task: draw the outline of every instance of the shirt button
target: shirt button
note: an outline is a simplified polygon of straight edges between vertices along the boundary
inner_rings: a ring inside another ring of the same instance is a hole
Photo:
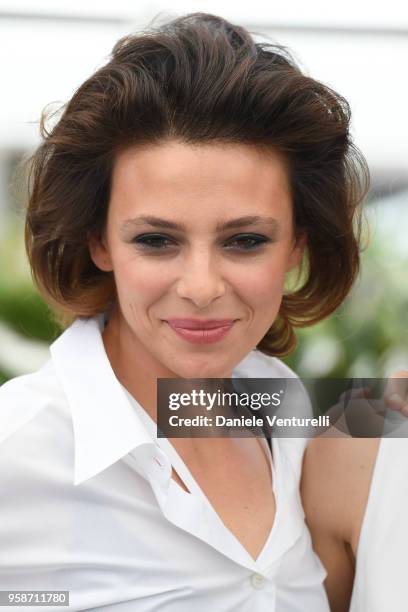
[[[256,589],[262,589],[265,585],[265,579],[262,575],[255,573],[251,575],[251,582],[252,586]]]

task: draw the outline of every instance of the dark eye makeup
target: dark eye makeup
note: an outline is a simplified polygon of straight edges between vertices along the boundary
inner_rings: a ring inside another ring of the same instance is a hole
[[[227,242],[226,247],[229,248],[237,248],[244,251],[253,250],[260,247],[265,244],[273,241],[266,236],[254,234],[240,234],[240,235],[233,237]],[[238,245],[238,247],[233,247],[234,244]]]
[[[233,236],[225,242],[223,244],[226,249],[236,251],[253,251],[259,248],[265,244],[273,242],[272,239],[264,235],[250,233],[246,233]],[[136,236],[131,242],[142,249],[154,252],[168,250],[178,245],[177,242],[172,238],[163,234],[153,233],[147,233]]]
[[[159,234],[155,234],[152,233],[148,234],[143,234],[136,237],[132,240],[132,243],[147,249],[157,250],[160,249],[168,248],[168,246],[174,246],[174,241],[170,238],[166,236]]]

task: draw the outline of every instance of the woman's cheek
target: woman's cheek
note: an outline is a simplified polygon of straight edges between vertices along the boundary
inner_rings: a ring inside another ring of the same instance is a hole
[[[280,303],[282,295],[284,283],[284,274],[283,270],[275,266],[265,266],[259,268],[251,273],[245,275],[245,281],[240,283],[241,294],[246,295],[247,301],[255,306],[260,307],[265,303],[271,305],[275,303]]]
[[[160,266],[150,264],[143,259],[138,257],[134,257],[129,260],[121,260],[116,270],[121,270],[116,277],[116,281],[118,292],[126,294],[128,297],[133,296],[138,301],[142,300],[148,302],[158,296],[162,293],[167,275],[162,274],[163,270],[160,271]]]

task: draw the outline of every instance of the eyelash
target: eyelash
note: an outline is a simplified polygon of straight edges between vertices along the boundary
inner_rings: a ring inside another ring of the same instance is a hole
[[[167,246],[163,246],[164,241],[170,242],[174,245],[174,241],[165,235],[150,233],[152,234],[144,234],[136,237],[131,241],[138,246],[140,246],[144,249],[154,251],[166,250]],[[241,247],[233,248],[233,250],[244,252],[251,252],[256,250],[265,244],[273,241],[266,236],[254,234],[240,234],[231,238],[229,242],[248,241],[252,241],[252,246],[248,247]],[[147,241],[161,241],[160,246],[151,244]]]

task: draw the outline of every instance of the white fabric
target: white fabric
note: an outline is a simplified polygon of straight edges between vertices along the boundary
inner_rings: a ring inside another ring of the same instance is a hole
[[[158,439],[146,413],[120,383],[114,374],[104,348],[101,335],[106,317],[102,315],[89,319],[78,319],[50,346],[51,358],[38,372],[16,378],[1,386],[0,394],[0,590],[70,590],[70,606],[57,608],[72,612],[83,610],[102,610],[106,612],[203,612],[212,608],[216,612],[328,612],[329,608],[322,584],[326,573],[312,548],[301,505],[298,486],[305,441],[298,439],[274,439],[272,444],[274,484],[277,511],[273,528],[256,562],[236,538],[224,525],[169,442]],[[258,377],[295,377],[294,373],[278,359],[265,356],[254,349],[234,370],[233,376]],[[193,489],[191,495],[183,490],[171,477],[171,462]]]
[[[358,545],[356,569],[350,612],[406,612],[408,608],[408,598],[406,585],[407,573],[408,529],[407,525],[408,509],[408,480],[407,476],[408,456],[408,438],[389,438],[385,437],[380,442]],[[397,425],[398,417],[389,416],[394,421],[393,426]],[[402,428],[407,436],[406,417]]]

